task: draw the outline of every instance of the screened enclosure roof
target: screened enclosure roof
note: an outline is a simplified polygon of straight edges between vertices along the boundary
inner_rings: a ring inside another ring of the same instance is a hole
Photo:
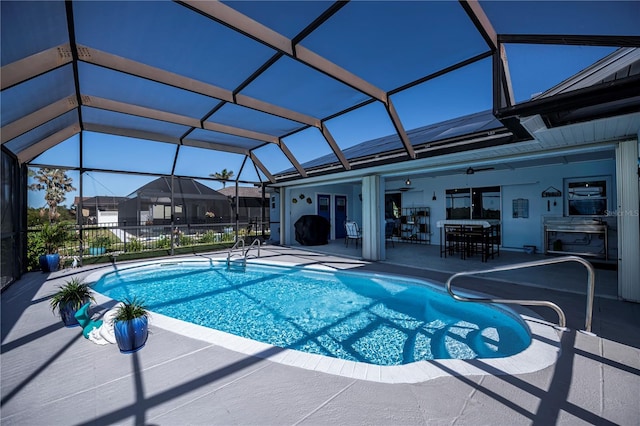
[[[508,144],[533,138],[521,118],[539,115],[548,127],[638,111],[638,73],[571,86],[543,96],[535,96],[621,48],[640,47],[640,1],[547,2],[507,1],[362,1],[340,2],[306,1],[178,1],[105,2],[99,1],[2,1],[1,78],[2,144],[23,163],[43,164],[43,155],[67,144],[77,150],[75,163],[66,166],[83,170],[138,172],[150,163],[158,164],[154,173],[198,178],[234,164],[235,180],[248,183],[275,182],[388,162],[408,161],[457,150]],[[531,85],[532,81],[557,71],[565,73],[555,81]],[[434,138],[439,142],[428,149],[419,149]],[[394,152],[381,160],[383,152]]]

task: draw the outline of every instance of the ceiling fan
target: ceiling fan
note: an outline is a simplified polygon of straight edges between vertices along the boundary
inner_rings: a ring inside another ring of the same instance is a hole
[[[466,169],[466,174],[469,175],[473,174],[477,172],[492,170],[496,169],[493,167],[475,168],[470,167]]]

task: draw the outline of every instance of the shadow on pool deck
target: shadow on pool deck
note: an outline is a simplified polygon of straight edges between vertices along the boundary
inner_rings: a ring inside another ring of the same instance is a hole
[[[219,424],[263,425],[300,424],[510,424],[636,424],[640,415],[637,400],[640,387],[640,305],[603,297],[596,297],[593,322],[594,336],[575,331],[584,326],[584,298],[574,293],[477,278],[460,279],[459,286],[505,297],[550,299],[565,309],[571,330],[561,333],[562,353],[554,365],[533,373],[513,375],[499,374],[480,360],[467,361],[468,365],[497,374],[482,376],[456,376],[439,378],[416,384],[381,384],[286,366],[258,357],[244,355],[152,326],[152,333],[144,349],[132,355],[121,355],[114,345],[98,346],[81,337],[80,329],[62,327],[61,321],[50,312],[47,295],[74,274],[83,277],[96,270],[95,266],[49,274],[29,273],[2,293],[1,424],[147,424],[152,425]],[[451,273],[421,269],[390,263],[370,263],[284,247],[264,247],[262,257],[293,261],[300,264],[321,263],[340,268],[357,268],[363,271],[397,273],[443,282]],[[535,310],[548,321],[556,321],[554,313],[546,309]]]

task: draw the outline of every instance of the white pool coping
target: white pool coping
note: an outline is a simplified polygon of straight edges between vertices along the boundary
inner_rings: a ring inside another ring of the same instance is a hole
[[[150,326],[159,328],[243,354],[266,359],[284,365],[356,379],[382,383],[418,383],[441,377],[453,376],[512,375],[536,372],[554,364],[560,355],[560,330],[550,323],[542,319],[520,313],[518,314],[529,328],[531,335],[531,343],[528,348],[513,356],[501,358],[477,358],[469,360],[449,359],[420,361],[404,365],[382,366],[347,360],[282,348],[166,316],[152,311],[150,318]],[[158,263],[179,263],[185,261],[203,261],[202,257],[167,261],[155,260],[124,265],[122,269],[128,269]],[[84,281],[91,283],[96,281],[105,274],[114,270],[105,269],[88,275]],[[293,266],[288,262],[264,261],[252,258],[250,262],[274,265]],[[106,304],[113,300],[94,291],[97,304]],[[309,269],[336,270],[329,267],[315,264],[311,266],[302,266]],[[225,257],[211,257],[210,260],[225,260]]]

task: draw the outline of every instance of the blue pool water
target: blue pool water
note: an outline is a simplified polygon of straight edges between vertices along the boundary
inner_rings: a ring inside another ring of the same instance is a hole
[[[228,271],[225,262],[180,262],[139,267],[108,273],[92,285],[94,290],[116,300],[137,296],[145,301],[151,311],[182,320],[281,347],[377,365],[397,365],[432,359],[462,359],[506,357],[520,352],[530,345],[531,338],[527,327],[520,317],[505,308],[475,303],[458,302],[433,285],[421,281],[383,275],[346,272],[324,272],[292,267],[284,267],[248,264],[245,271]]]

